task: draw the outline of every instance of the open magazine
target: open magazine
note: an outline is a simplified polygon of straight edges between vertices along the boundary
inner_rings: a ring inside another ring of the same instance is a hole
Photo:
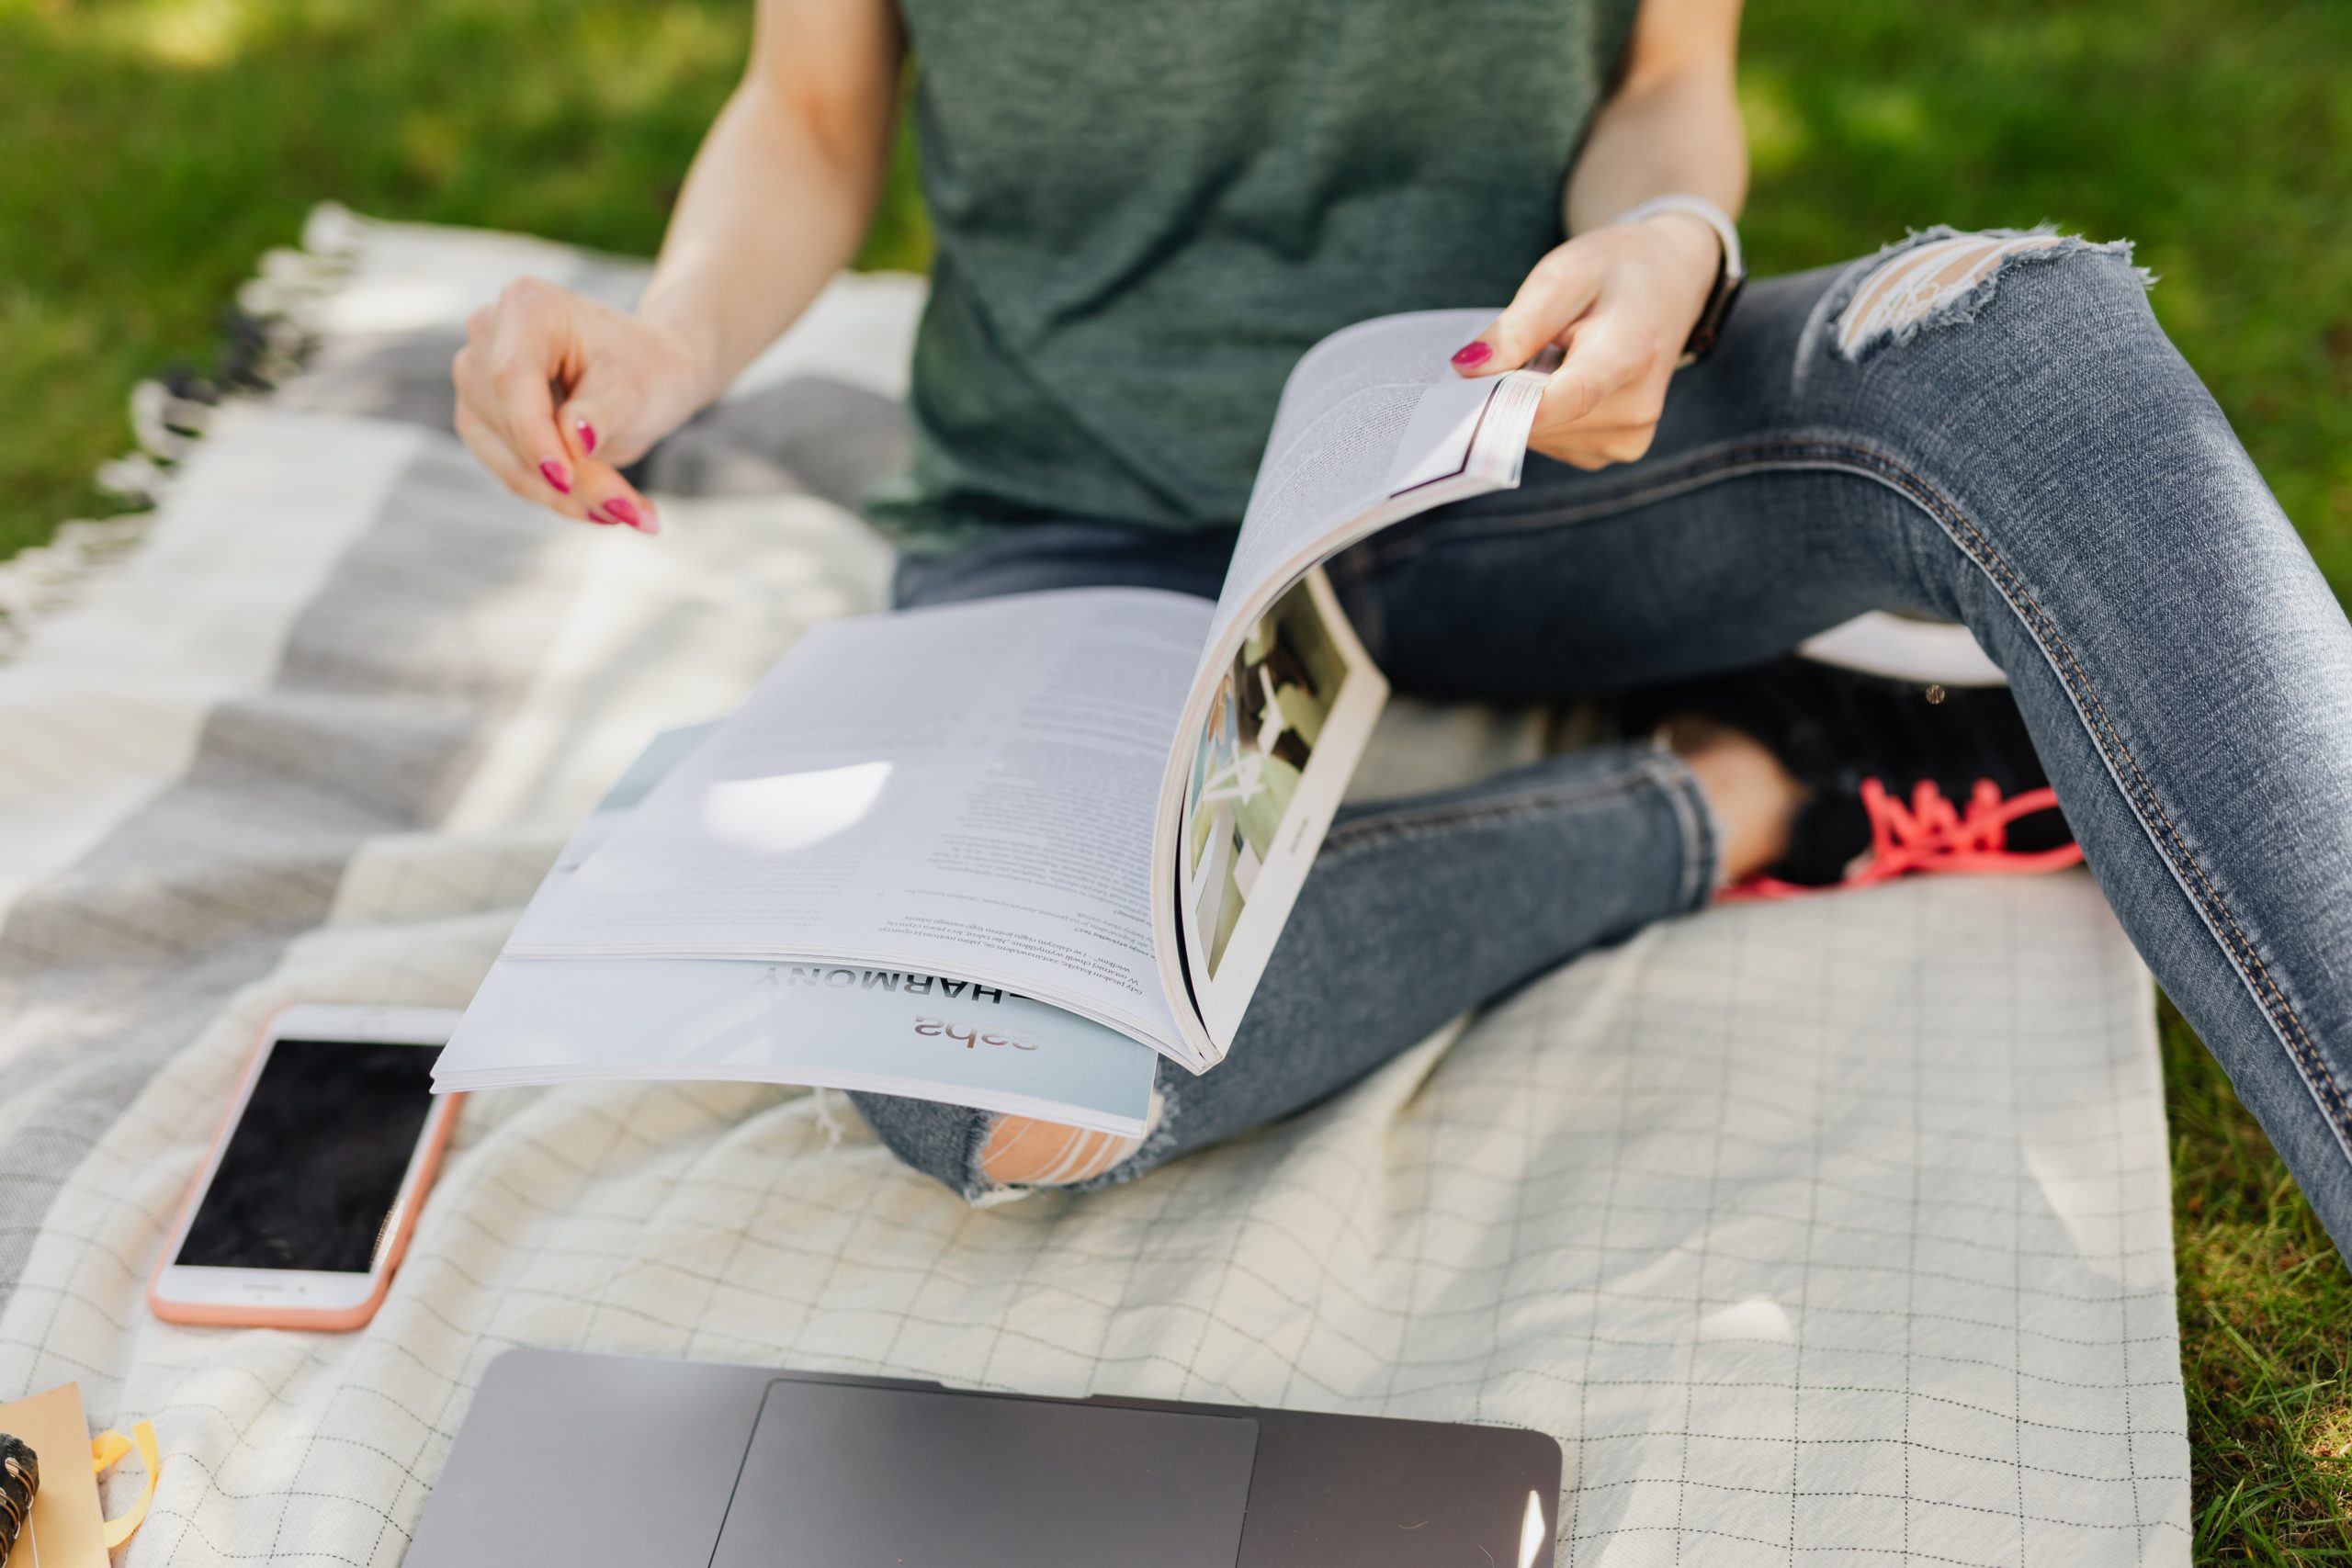
[[[594,1043],[599,1007],[557,1003],[559,964],[616,997],[681,994],[682,976],[649,965],[756,964],[890,977],[799,984],[796,994],[904,998],[906,977],[968,987],[1083,1021],[1200,1073],[1226,1055],[1386,696],[1386,683],[1357,639],[1319,564],[1357,539],[1429,508],[1516,485],[1544,377],[1526,371],[1471,381],[1452,373],[1447,355],[1492,317],[1464,310],[1377,318],[1332,334],[1302,358],[1287,380],[1219,598],[1134,589],[1063,590],[834,622],[814,628],[630,809],[611,811],[533,900],[435,1072],[442,1089],[594,1076],[718,1077],[837,1083],[683,1032]],[[854,1085],[988,1106],[987,1086],[933,1084],[891,1068],[877,1046]],[[764,1029],[831,1031],[849,1061],[869,1047],[853,1017],[782,1012]],[[1131,1118],[1095,1104],[1067,1119],[1125,1128]],[[1128,1073],[1148,1093],[1150,1058],[1127,1053]],[[1065,1100],[1022,1094],[1024,1109],[1053,1112]]]
[[[455,1043],[435,1064],[436,1090],[485,1089],[560,1081],[641,1079],[757,1081],[886,1091],[1045,1118],[1134,1136],[1144,1132],[1158,1057],[1139,1042],[1075,1014],[979,982],[812,961],[756,962],[654,958],[615,961],[591,959],[500,961],[473,998]],[[534,908],[560,898],[577,872],[650,790],[717,727],[710,725],[658,735],[565,844],[533,900]]]

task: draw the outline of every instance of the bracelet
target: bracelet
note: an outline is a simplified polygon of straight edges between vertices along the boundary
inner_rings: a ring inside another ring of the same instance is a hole
[[[1747,276],[1737,228],[1719,206],[1704,198],[1688,194],[1668,194],[1642,202],[1611,220],[1614,224],[1632,224],[1665,213],[1679,213],[1697,218],[1715,231],[1723,250],[1713,288],[1684,349],[1681,364],[1688,365],[1704,357],[1715,345]]]
[[[1665,213],[1679,213],[1698,218],[1715,231],[1723,247],[1724,271],[1733,274],[1745,274],[1740,242],[1736,224],[1721,208],[1702,197],[1679,193],[1653,197],[1631,208],[1611,220],[1612,224],[1632,224]]]

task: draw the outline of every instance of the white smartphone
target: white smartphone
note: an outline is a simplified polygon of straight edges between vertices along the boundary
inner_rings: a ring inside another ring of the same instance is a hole
[[[150,1286],[149,1303],[158,1318],[187,1324],[349,1329],[367,1324],[386,1295],[463,1097],[431,1093],[432,1064],[461,1016],[458,1010],[305,1005],[284,1009],[265,1023],[222,1124],[170,1235]]]

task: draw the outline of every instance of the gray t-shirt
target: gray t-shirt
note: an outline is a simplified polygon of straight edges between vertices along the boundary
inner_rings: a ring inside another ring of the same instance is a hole
[[[1630,35],[1634,0],[899,0],[918,62],[913,111],[937,258],[914,357],[911,468],[874,502],[875,518],[912,549],[949,547],[1009,523],[1076,516],[1182,530],[1238,524],[1284,376],[1317,339],[1363,317],[1422,308],[1502,305],[1540,254],[1560,241],[1565,180]]]

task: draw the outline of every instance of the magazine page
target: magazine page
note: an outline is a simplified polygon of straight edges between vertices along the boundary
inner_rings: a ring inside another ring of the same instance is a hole
[[[810,631],[726,721],[585,858],[560,891],[529,907],[506,949],[512,958],[666,957],[819,961],[985,982],[1086,1016],[1183,1059],[1152,946],[1151,837],[1157,793],[1211,608],[1197,598],[1149,590],[1062,591],[829,623]]]
[[[1136,1040],[1077,1015],[976,981],[817,964],[734,961],[502,958],[492,969],[433,1067],[435,1093],[581,1081],[708,1080],[774,1083],[898,1094],[1046,1119],[1135,1137],[1143,1134],[1159,1056]],[[715,722],[657,734],[564,844],[530,903],[537,908],[559,900],[579,868],[652,789],[719,727]]]
[[[1358,641],[1319,568],[1293,586],[1249,626],[1217,677],[1186,784],[1178,865],[1181,931],[1204,1021],[1230,1034],[1267,961],[1386,698],[1387,683]]]
[[[1162,783],[1154,839],[1155,940],[1178,1025],[1193,1055],[1214,1063],[1230,1043],[1386,697],[1386,684],[1359,642],[1318,564],[1357,539],[1428,508],[1517,484],[1544,376],[1530,371],[1470,380],[1453,372],[1448,356],[1493,318],[1488,310],[1448,310],[1381,318],[1334,333],[1304,356],[1287,381]]]
[[[1516,484],[1530,424],[1546,378],[1528,370],[1471,379],[1453,372],[1449,355],[1494,319],[1494,310],[1450,310],[1383,317],[1357,323],[1326,338],[1301,358],[1285,383],[1218,602],[1215,633],[1356,538],[1436,504]]]
[[[1001,987],[926,975],[827,964],[662,959],[605,960],[515,959],[495,964],[435,1064],[433,1088],[442,1093],[579,1081],[721,1081],[773,1083],[895,1094],[1040,1118],[1135,1137],[1144,1134],[1158,1055],[1125,1034]]]

